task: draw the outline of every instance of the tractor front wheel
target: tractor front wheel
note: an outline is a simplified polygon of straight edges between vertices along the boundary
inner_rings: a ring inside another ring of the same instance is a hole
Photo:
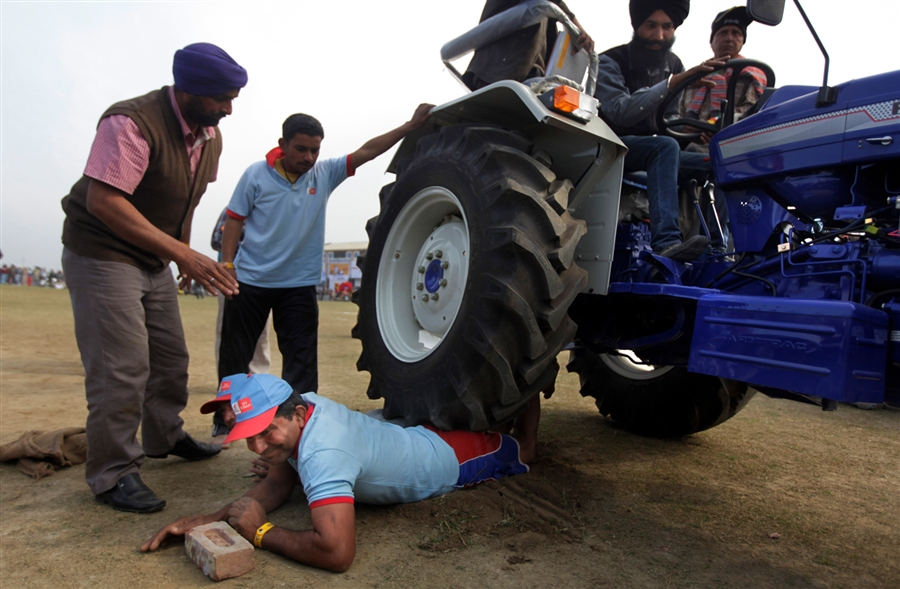
[[[399,166],[397,180],[382,190],[381,213],[367,224],[370,240],[358,294],[359,316],[353,335],[363,343],[357,369],[370,371],[369,398],[385,398],[384,414],[388,419],[402,417],[407,424],[431,423],[443,429],[483,430],[514,417],[533,395],[552,385],[558,372],[557,353],[573,339],[576,327],[566,310],[586,283],[586,273],[574,263],[574,249],[586,226],[570,216],[566,209],[571,182],[558,180],[550,169],[529,155],[532,145],[522,136],[493,127],[458,125],[419,139],[414,156]]]

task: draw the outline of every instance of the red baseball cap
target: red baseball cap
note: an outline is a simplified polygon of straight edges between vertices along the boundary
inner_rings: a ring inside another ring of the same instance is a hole
[[[223,403],[230,401],[231,397],[231,383],[229,379],[234,377],[228,377],[221,382],[215,399],[208,401],[201,406],[200,411],[201,414],[208,414],[217,411]]]
[[[284,380],[268,374],[239,374],[224,378],[220,387],[220,397],[224,391],[230,395],[230,402],[236,418],[236,423],[223,443],[227,443],[254,436],[267,428],[272,421],[279,405],[289,398],[293,391],[292,387]],[[211,402],[218,402],[218,398]]]

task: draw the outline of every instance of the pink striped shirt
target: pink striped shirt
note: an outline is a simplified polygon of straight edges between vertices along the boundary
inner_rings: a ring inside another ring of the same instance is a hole
[[[110,185],[128,194],[132,194],[141,181],[149,165],[150,150],[148,143],[135,123],[130,117],[123,115],[111,115],[100,122],[83,175]],[[193,134],[185,121],[175,100],[174,89],[169,87],[169,97],[185,138],[185,145],[190,162],[192,181],[194,177],[206,142],[216,136],[214,127],[200,127],[197,135]],[[217,175],[217,167],[213,172],[209,182],[215,182]]]

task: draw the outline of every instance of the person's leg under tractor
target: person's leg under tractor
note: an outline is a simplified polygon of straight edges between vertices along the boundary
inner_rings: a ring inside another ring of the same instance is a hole
[[[525,411],[516,418],[513,423],[513,427],[510,435],[518,441],[520,448],[520,458],[523,463],[530,464],[536,458],[537,450],[537,438],[540,419],[541,403],[541,395],[540,393],[533,396],[527,405]]]

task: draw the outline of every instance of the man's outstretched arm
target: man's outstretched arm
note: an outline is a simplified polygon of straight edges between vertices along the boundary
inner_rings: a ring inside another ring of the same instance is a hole
[[[290,497],[296,483],[296,472],[287,462],[279,464],[272,465],[266,478],[252,488],[239,500],[226,505],[219,510],[210,514],[186,516],[172,522],[157,532],[139,548],[142,552],[146,552],[155,550],[166,542],[170,536],[182,536],[197,526],[218,521],[229,521],[230,517],[229,513],[235,504],[246,499],[252,499],[263,511],[263,516],[284,504]],[[254,528],[248,539],[252,542],[256,528]]]
[[[420,104],[409,121],[397,128],[384,134],[369,140],[361,147],[351,154],[351,161],[354,168],[358,168],[369,161],[384,153],[411,132],[422,127],[431,115],[430,111],[435,106],[431,104]]]

